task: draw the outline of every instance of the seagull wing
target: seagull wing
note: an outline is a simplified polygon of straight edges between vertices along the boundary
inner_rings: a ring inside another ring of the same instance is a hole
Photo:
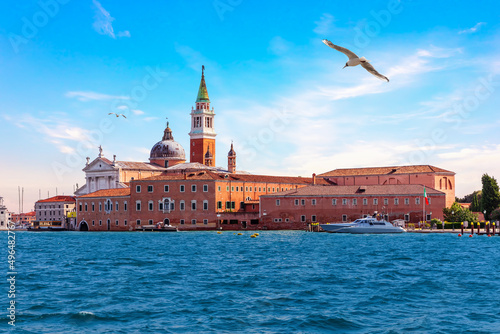
[[[121,114],[121,116],[124,116],[122,117],[127,118],[125,115]]]
[[[375,69],[368,61],[363,61],[362,63],[361,61],[361,66],[364,68],[373,75],[377,77],[382,80],[387,80],[385,81],[389,82],[389,79],[385,76],[381,74],[377,71]]]
[[[110,112],[110,113],[107,114],[110,115],[115,114],[113,113]]]
[[[332,48],[336,50],[345,54],[349,59],[358,58],[359,58],[356,54],[351,51],[347,49],[334,44],[328,40],[324,39],[323,38],[323,43]]]

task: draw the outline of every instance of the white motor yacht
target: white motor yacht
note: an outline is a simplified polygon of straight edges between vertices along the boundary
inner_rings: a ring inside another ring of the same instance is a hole
[[[363,234],[374,234],[397,233],[401,233],[406,232],[402,227],[392,225],[391,223],[384,220],[377,220],[376,218],[368,217],[359,219],[358,219],[351,223],[331,224],[321,224],[320,226],[326,231],[332,233],[340,233]]]

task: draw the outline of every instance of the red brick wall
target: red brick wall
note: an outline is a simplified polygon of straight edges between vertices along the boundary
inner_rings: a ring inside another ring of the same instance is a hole
[[[135,228],[129,218],[129,214],[131,209],[130,198],[128,197],[110,197],[88,198],[77,198],[77,222],[79,227],[82,221],[85,221],[89,227],[89,231],[108,231],[108,226],[107,221],[110,220],[109,231],[128,231],[131,229]],[[108,213],[105,210],[105,204],[108,199],[112,201],[113,205],[113,210]],[[127,209],[125,212],[125,202],[127,202]],[[118,210],[116,210],[116,202],[118,202]],[[94,203],[94,211],[92,211],[92,203]],[[101,211],[99,211],[99,203],[101,203]],[[85,204],[87,204],[87,210],[85,210]],[[118,219],[118,225],[115,223]],[[124,224],[126,220],[127,225]],[[80,203],[81,205],[81,211],[80,208]]]
[[[215,140],[206,138],[200,138],[196,139],[190,139],[190,154],[189,158],[190,162],[196,162],[204,164],[205,160],[205,154],[207,151],[207,147],[210,146],[210,151],[213,157],[212,162],[212,166],[215,166],[216,155],[215,146]]]

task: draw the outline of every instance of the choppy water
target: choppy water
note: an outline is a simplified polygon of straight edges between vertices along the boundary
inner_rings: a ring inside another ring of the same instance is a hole
[[[258,238],[250,238],[250,233],[239,236],[232,232],[136,233],[96,233],[74,232],[42,233],[16,232],[17,268],[16,295],[17,317],[15,333],[237,333],[318,333],[327,332],[350,333],[403,333],[407,332],[436,333],[500,333],[500,237],[476,236],[472,238],[459,238],[455,235],[339,235],[320,233],[263,231]],[[0,285],[2,317],[0,331],[8,329],[6,314],[8,285],[3,281]],[[7,273],[7,233],[1,233],[2,272]]]

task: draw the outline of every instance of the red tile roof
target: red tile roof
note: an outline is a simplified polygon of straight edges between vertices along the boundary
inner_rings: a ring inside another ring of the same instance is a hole
[[[95,192],[80,196],[78,198],[87,198],[108,197],[118,197],[129,196],[130,194],[130,188],[117,188],[113,189],[107,189],[99,190]]]
[[[49,198],[37,201],[36,203],[55,202],[76,202],[75,197],[71,196],[55,196]]]
[[[429,165],[412,165],[408,166],[377,167],[360,168],[338,169],[323,173],[317,176],[354,176],[377,175],[394,175],[399,174],[422,173],[444,173],[455,174],[455,173],[444,169]]]
[[[406,195],[423,196],[424,190],[424,185],[377,185],[355,186],[330,186],[320,185],[318,186],[309,186],[287,191],[267,195],[263,195],[260,197],[268,197],[299,196],[303,197],[306,196],[350,196],[357,195],[355,196],[370,195]],[[440,195],[445,196],[445,193],[439,191],[428,187],[425,188],[428,195]]]

